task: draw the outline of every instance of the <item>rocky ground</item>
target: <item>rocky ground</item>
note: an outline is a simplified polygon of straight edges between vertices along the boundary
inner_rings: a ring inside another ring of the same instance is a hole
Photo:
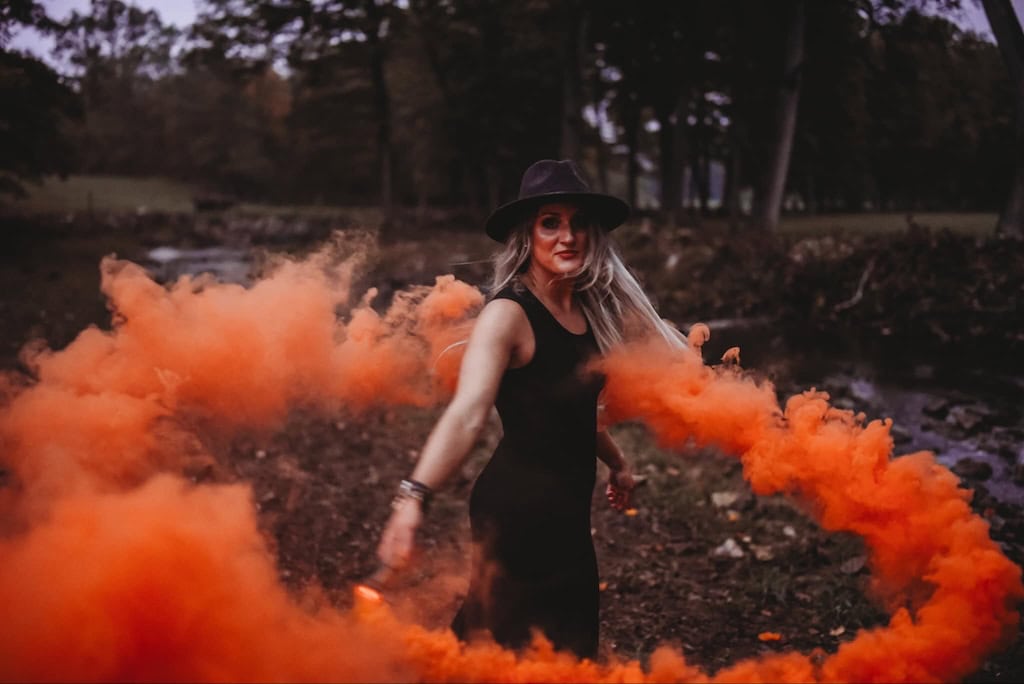
[[[925,443],[948,449],[954,469],[975,492],[972,506],[991,523],[991,534],[1015,563],[1024,564],[1024,516],[1020,494],[1023,433],[1019,355],[1024,343],[1019,300],[1024,289],[1024,245],[920,232],[875,243],[834,237],[784,241],[749,241],[639,224],[623,231],[626,256],[649,280],[664,313],[682,326],[699,319],[763,321],[746,331],[723,323],[711,326],[721,348],[742,341],[745,366],[775,382],[784,397],[812,385],[831,391],[836,404],[878,416],[901,411],[894,434],[900,453]],[[605,653],[646,659],[659,643],[677,644],[691,662],[713,671],[755,654],[793,650],[832,652],[862,628],[886,624],[887,616],[865,593],[869,577],[861,541],[854,536],[826,533],[787,498],[753,496],[735,459],[707,450],[673,454],[658,448],[641,426],[629,424],[614,429],[641,477],[632,516],[615,513],[596,495],[593,523],[602,579],[602,648]],[[281,431],[208,444],[217,462],[186,474],[198,480],[251,482],[262,526],[277,552],[282,579],[297,590],[314,582],[339,606],[351,601],[351,585],[374,570],[374,549],[395,482],[409,471],[437,411],[398,410],[358,415],[321,416],[297,411]],[[226,236],[205,234],[187,222],[29,230],[39,226],[7,219],[0,229],[0,366],[18,371],[17,349],[36,336],[59,348],[88,324],[108,322],[95,268],[100,256],[113,251],[141,261],[152,246],[207,246]],[[440,495],[423,532],[423,560],[397,590],[438,597],[433,605],[419,600],[414,617],[428,625],[446,625],[465,579],[467,549],[466,499],[473,480],[496,441],[499,427],[492,423],[456,480]],[[434,231],[431,241],[412,231],[383,236],[376,267],[364,277],[384,294],[447,270],[474,283],[486,272],[484,244],[477,236]],[[967,681],[1024,681],[1024,637],[1017,637]],[[273,248],[303,251],[325,229],[316,227]],[[950,446],[971,444],[997,459],[990,462]],[[826,347],[853,361],[829,362]]]

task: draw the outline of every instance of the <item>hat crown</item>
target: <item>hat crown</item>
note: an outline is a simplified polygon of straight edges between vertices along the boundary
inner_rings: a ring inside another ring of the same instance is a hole
[[[504,243],[513,227],[530,220],[530,215],[546,202],[569,202],[586,209],[604,229],[611,230],[623,223],[629,216],[629,205],[620,199],[602,192],[596,193],[591,191],[578,166],[571,160],[558,161],[547,159],[533,163],[522,175],[518,198],[495,209],[486,221],[485,230],[489,237]]]
[[[564,193],[586,193],[591,192],[575,163],[570,160],[557,161],[553,160],[541,160],[533,164],[524,172],[520,186],[519,199],[523,199],[540,195]]]

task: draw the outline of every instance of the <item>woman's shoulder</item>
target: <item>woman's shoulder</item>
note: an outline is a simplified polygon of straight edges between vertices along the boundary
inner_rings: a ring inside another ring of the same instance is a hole
[[[520,297],[511,286],[507,286],[500,291],[494,294],[486,304],[477,319],[477,325],[482,324],[489,327],[506,328],[516,328],[528,321],[528,316]]]
[[[510,299],[504,298],[499,299],[495,298],[486,304],[476,319],[470,341],[471,345],[482,345],[492,350],[503,348],[511,348],[522,342],[523,337],[530,325],[526,313],[518,303]]]
[[[485,306],[478,317],[478,323],[482,322],[488,325],[502,324],[506,325],[519,323],[527,318],[526,313],[520,301],[512,297],[500,297],[494,296]]]
[[[491,295],[491,301],[506,300],[510,300],[522,304],[525,297],[530,291],[518,280],[513,280],[496,292]]]

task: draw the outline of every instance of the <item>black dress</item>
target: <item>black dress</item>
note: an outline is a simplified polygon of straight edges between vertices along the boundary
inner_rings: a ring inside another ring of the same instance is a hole
[[[516,649],[529,643],[531,627],[541,630],[557,649],[569,649],[581,657],[595,658],[598,644],[598,574],[591,534],[590,509],[596,474],[596,410],[603,377],[583,370],[586,360],[598,351],[592,331],[579,335],[567,331],[526,287],[519,285],[506,287],[494,297],[514,300],[524,309],[534,333],[535,349],[532,360],[523,367],[505,371],[495,402],[503,426],[504,436],[476,482],[470,498],[470,519],[475,550],[469,593],[451,628],[464,640],[485,629],[501,645]]]

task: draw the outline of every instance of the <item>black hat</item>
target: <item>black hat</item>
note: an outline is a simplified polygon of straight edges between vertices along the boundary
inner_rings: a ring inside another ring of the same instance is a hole
[[[591,210],[602,227],[609,231],[622,224],[629,216],[630,208],[627,203],[613,196],[590,191],[575,163],[569,160],[541,160],[531,165],[523,174],[518,199],[501,206],[491,214],[485,225],[487,235],[500,242],[505,241],[512,227],[526,218],[541,205],[551,202],[568,201]]]

